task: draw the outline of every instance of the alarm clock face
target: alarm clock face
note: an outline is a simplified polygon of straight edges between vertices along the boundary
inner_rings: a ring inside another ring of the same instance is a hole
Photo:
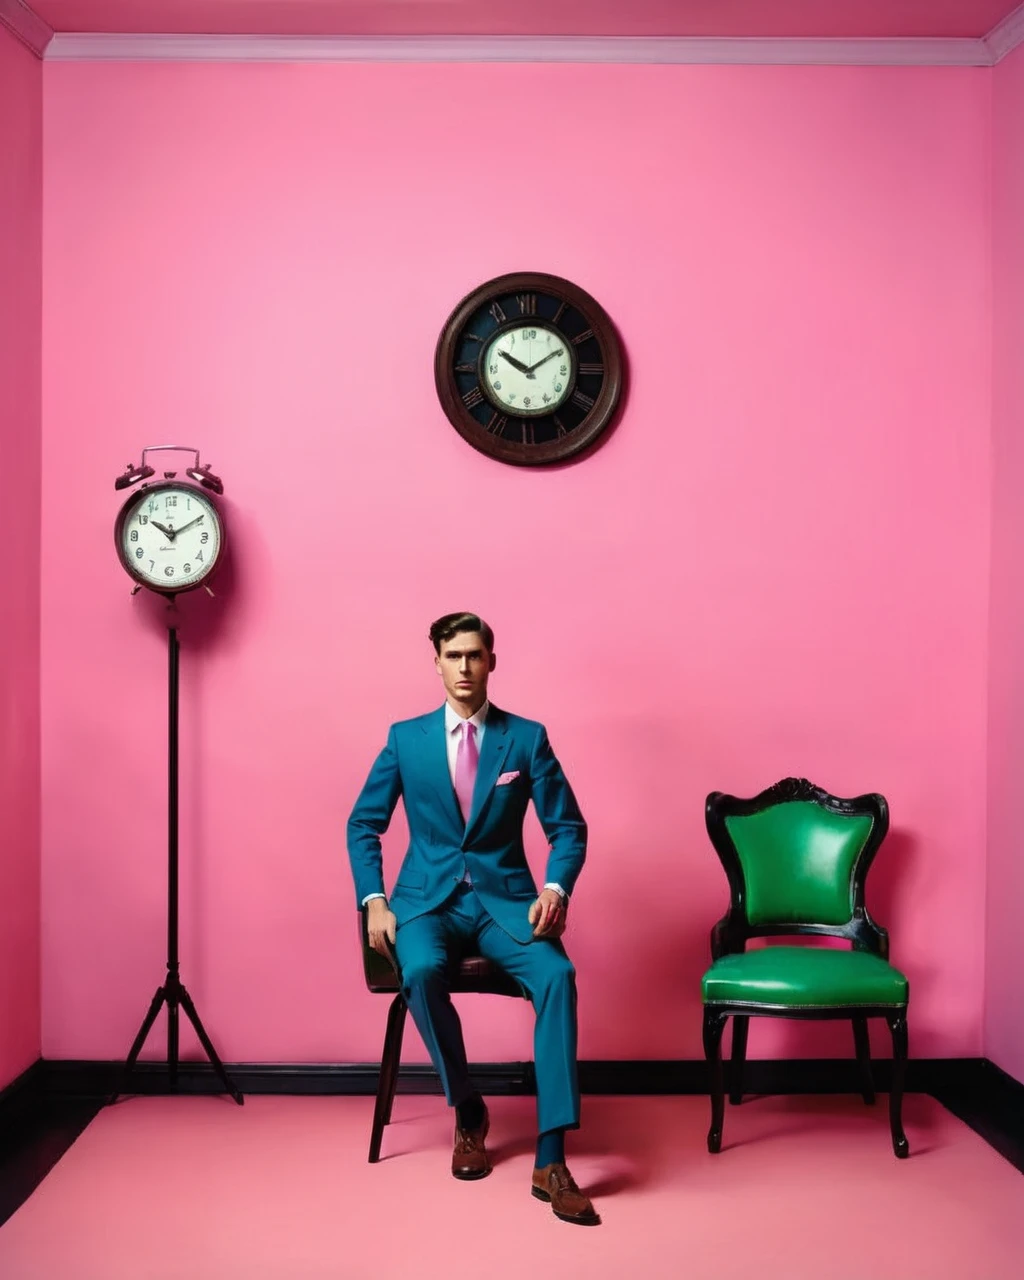
[[[131,497],[121,510],[115,529],[115,537],[122,563],[132,577],[151,589],[171,594],[192,589],[209,576],[219,558],[222,546],[222,526],[216,507],[204,491],[186,484],[166,483],[145,488]]]

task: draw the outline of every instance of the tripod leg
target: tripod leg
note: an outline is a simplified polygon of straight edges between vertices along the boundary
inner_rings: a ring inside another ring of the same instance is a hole
[[[218,1075],[226,1092],[231,1095],[238,1105],[244,1105],[244,1097],[238,1089],[231,1081],[213,1045],[204,1028],[194,1005],[185,987],[181,986],[179,990],[181,1005],[192,1024],[201,1043],[210,1061]]]
[[[155,1021],[162,1004],[167,997],[166,987],[162,986],[157,989],[147,1013],[133,1043],[121,1073],[117,1088],[110,1096],[107,1101],[108,1106],[113,1104],[123,1091],[147,1036]]]
[[[179,985],[177,992],[168,995],[167,1003],[168,1015],[167,1042],[168,1064],[168,1085],[170,1093],[176,1093],[178,1088],[179,1028],[178,1008],[181,989]]]

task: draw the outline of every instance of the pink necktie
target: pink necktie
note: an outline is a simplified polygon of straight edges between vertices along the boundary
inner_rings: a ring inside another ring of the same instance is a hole
[[[464,721],[456,757],[454,787],[464,821],[468,822],[472,806],[473,792],[477,774],[479,754],[476,742],[476,726]]]

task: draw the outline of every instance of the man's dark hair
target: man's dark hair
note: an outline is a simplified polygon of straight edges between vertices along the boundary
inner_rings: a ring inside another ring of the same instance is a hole
[[[494,637],[492,629],[477,614],[469,612],[458,612],[443,616],[432,624],[429,631],[429,637],[438,655],[443,645],[459,633],[476,632],[480,634],[487,650],[492,653],[494,646]]]

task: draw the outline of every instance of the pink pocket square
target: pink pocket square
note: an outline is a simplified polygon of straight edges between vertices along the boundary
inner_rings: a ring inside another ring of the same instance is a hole
[[[501,774],[494,785],[499,786],[508,785],[520,776],[520,771],[516,770]]]

